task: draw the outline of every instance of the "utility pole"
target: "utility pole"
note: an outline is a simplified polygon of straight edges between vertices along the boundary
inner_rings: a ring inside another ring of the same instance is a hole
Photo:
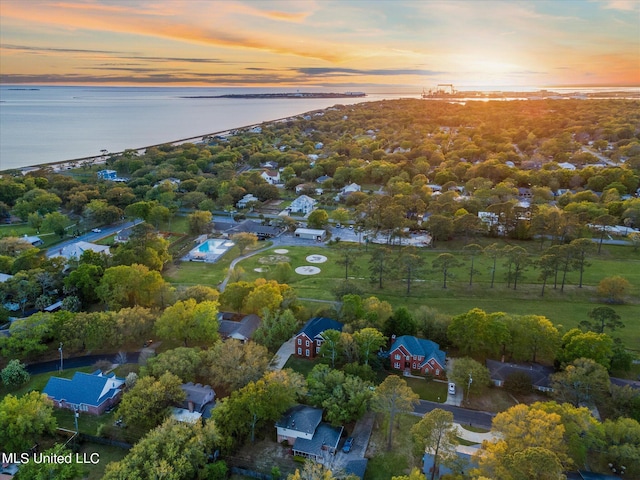
[[[471,372],[469,372],[469,378],[467,392],[467,404],[469,401],[469,397],[470,387],[472,383],[473,379],[472,378]]]
[[[74,413],[74,417],[75,429],[77,435],[79,433],[78,422],[79,413],[79,409],[77,406]]]
[[[58,349],[60,353],[60,371],[64,370],[63,369],[63,344],[61,341]]]

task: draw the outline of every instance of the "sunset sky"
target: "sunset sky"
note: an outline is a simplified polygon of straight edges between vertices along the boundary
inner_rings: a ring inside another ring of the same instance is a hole
[[[305,0],[288,1],[110,0],[0,0],[0,83],[133,85],[290,86],[366,87],[396,85],[430,87],[443,82],[460,86],[640,86],[640,0],[469,1]]]

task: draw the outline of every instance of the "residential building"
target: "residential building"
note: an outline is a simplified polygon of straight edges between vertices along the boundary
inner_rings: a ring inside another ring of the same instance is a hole
[[[51,377],[43,391],[54,403],[54,407],[75,410],[96,415],[102,414],[106,409],[115,405],[120,401],[125,380],[117,377],[113,374],[106,375],[98,370],[93,373],[76,372],[71,379]]]
[[[266,182],[272,185],[274,185],[280,183],[281,179],[280,178],[280,173],[276,170],[274,170],[264,169],[260,175]]]
[[[332,179],[333,178],[327,175],[325,175],[318,177],[316,180],[317,183],[321,184],[327,181]]]
[[[263,225],[251,220],[245,220],[239,223],[223,222],[214,222],[214,229],[217,231],[222,233],[227,236],[242,232],[253,233],[260,239],[272,238],[278,235],[282,232],[282,228],[278,227],[274,227],[267,225]]]
[[[246,194],[245,196],[236,203],[236,207],[239,208],[245,208],[251,203],[259,203],[259,199],[252,194]]]
[[[133,232],[134,227],[133,226],[121,230],[117,232],[115,237],[114,238],[114,242],[117,243],[124,243],[128,242]]]
[[[78,241],[60,249],[52,254],[51,257],[61,256],[69,260],[73,258],[80,259],[81,256],[85,251],[90,250],[96,253],[105,253],[106,255],[110,255],[109,247],[105,245],[100,245],[82,241]]]
[[[193,382],[191,382],[181,385],[181,389],[185,392],[186,396],[180,407],[191,412],[203,412],[206,405],[214,401],[215,397],[215,392],[210,385],[193,384]]]
[[[345,196],[347,196],[352,193],[361,191],[361,186],[356,183],[352,183],[340,189],[340,195],[344,197]]]
[[[438,344],[432,341],[407,335],[403,335],[394,339],[390,351],[390,363],[392,369],[407,372],[418,371],[423,375],[429,374],[438,377],[445,376],[446,356],[445,352],[441,351]]]
[[[316,200],[306,195],[300,195],[289,205],[288,209],[290,213],[300,213],[305,215],[313,211],[317,203]]]
[[[324,317],[314,317],[308,321],[296,335],[295,340],[295,355],[302,358],[314,358],[319,354],[321,345],[325,341],[321,334],[328,329],[342,331],[343,324],[335,320]]]
[[[500,387],[504,386],[504,383],[511,375],[523,373],[529,376],[533,388],[542,392],[549,392],[553,391],[550,385],[550,377],[555,371],[553,367],[544,366],[539,364],[524,364],[503,362],[492,360],[486,360],[486,365],[490,373],[490,378],[494,385]]]
[[[288,410],[276,424],[277,438],[278,443],[286,441],[292,448],[293,455],[311,459],[318,462],[323,463],[325,456],[335,454],[344,427],[336,428],[327,423],[322,422],[323,409],[302,405],[296,405]]]
[[[252,314],[244,316],[239,321],[231,319],[236,316],[232,313],[230,318],[227,313],[218,313],[218,322],[219,326],[218,331],[222,339],[226,339],[229,338],[238,340],[245,344],[249,340],[255,331],[260,326],[261,319],[258,315]]]

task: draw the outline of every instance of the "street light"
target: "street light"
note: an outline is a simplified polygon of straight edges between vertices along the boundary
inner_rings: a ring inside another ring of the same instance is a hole
[[[61,341],[58,349],[60,353],[60,371],[64,370],[63,369],[63,344]]]
[[[468,386],[467,393],[467,403],[469,402],[468,397],[469,397],[470,387],[473,381],[472,376],[470,371],[469,376]]]

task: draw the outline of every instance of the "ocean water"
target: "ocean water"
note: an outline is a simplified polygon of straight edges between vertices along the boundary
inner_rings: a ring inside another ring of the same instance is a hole
[[[250,93],[297,92],[296,88],[137,87],[49,86],[0,85],[0,171],[9,169],[100,155],[101,151],[117,152],[209,134],[287,117],[340,104],[349,104],[386,99],[407,98],[420,98],[423,89],[413,87],[367,87],[352,89],[365,91],[368,97],[316,99],[302,98],[278,99],[191,98],[186,97]],[[596,89],[548,88],[563,93],[574,91],[589,92],[613,90],[638,92],[638,88],[605,87]],[[456,87],[462,90],[538,91],[539,87],[500,87],[486,88],[477,87]],[[323,88],[304,87],[300,92],[330,92],[343,93],[350,89],[341,87]]]
[[[324,108],[337,104],[347,104],[420,95],[420,91],[404,91],[372,93],[363,98],[304,99],[300,98],[280,99],[184,98],[190,96],[209,96],[229,94],[295,92],[295,88],[218,88],[150,87],[32,86],[1,85],[0,90],[0,170],[100,155],[101,150],[116,152],[193,137],[273,120]],[[349,89],[305,88],[301,92],[330,92],[343,93]]]

